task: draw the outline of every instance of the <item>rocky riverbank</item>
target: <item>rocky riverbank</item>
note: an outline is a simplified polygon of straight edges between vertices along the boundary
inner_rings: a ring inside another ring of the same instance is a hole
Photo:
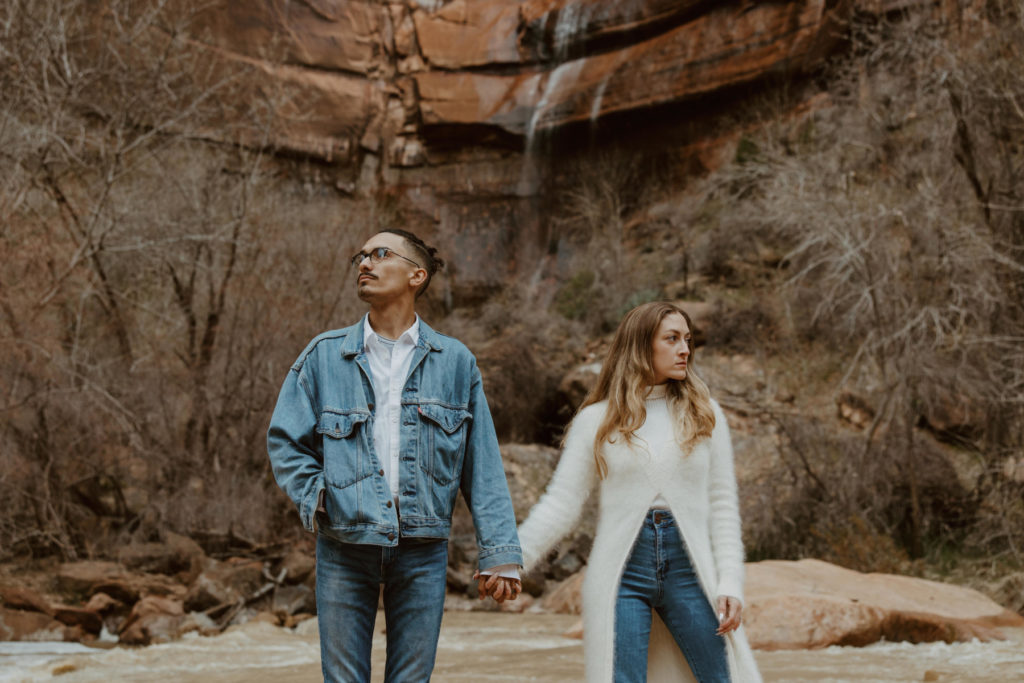
[[[256,622],[293,629],[316,615],[314,562],[309,548],[299,546],[257,559],[255,547],[249,557],[212,558],[190,539],[175,537],[170,545],[127,549],[120,562],[85,561],[59,564],[50,577],[7,569],[0,584],[0,641],[71,641],[141,645],[171,641],[193,633],[205,636],[218,635],[230,626]],[[904,576],[860,573],[816,560],[770,561],[748,564],[746,625],[753,647],[766,650],[823,648],[834,645],[864,646],[881,641],[914,643],[996,641],[1006,638],[1003,628],[1024,628],[1024,617],[969,588]],[[458,578],[459,568],[450,568],[448,611],[492,610],[579,615],[583,568],[559,582],[536,573],[528,583],[537,594],[525,593],[518,601],[502,606],[470,599],[474,587]],[[189,549],[187,568],[171,574],[181,549]],[[548,576],[566,571],[566,555],[549,566]],[[139,568],[156,564],[169,573],[144,572]],[[579,637],[578,624],[567,635]]]

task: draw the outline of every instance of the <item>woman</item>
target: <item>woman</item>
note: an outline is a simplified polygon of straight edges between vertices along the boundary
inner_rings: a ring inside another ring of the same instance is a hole
[[[518,531],[528,570],[574,525],[594,484],[600,485],[599,520],[583,588],[584,641],[586,680],[591,683],[642,681],[755,682],[761,680],[741,625],[743,552],[730,437],[725,417],[702,380],[692,372],[693,352],[688,315],[673,304],[658,302],[635,307],[620,323],[596,385],[571,423],[558,467],[546,491]]]

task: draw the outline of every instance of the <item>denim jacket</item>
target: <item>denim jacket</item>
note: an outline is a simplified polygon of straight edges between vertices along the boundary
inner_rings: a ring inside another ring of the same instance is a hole
[[[504,564],[523,564],[514,515],[495,432],[474,356],[461,342],[436,332],[422,322],[403,390],[400,415],[399,517],[372,437],[375,401],[370,369],[363,347],[363,323],[322,334],[312,340],[292,366],[280,392],[268,432],[268,450],[276,481],[297,506],[304,527],[347,543],[397,546],[399,537],[440,539],[448,537],[456,494],[461,490],[474,520],[481,570]],[[321,489],[325,491],[326,520],[316,512]]]

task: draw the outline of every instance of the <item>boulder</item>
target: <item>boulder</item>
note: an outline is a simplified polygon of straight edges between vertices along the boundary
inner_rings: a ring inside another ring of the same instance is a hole
[[[126,608],[126,604],[118,600],[105,593],[99,592],[93,595],[85,605],[85,609],[101,614],[106,614],[119,611]]]
[[[765,561],[747,565],[747,605],[744,616],[748,637],[755,648],[770,650],[816,648],[838,645],[862,646],[881,640],[918,643],[935,641],[954,642],[1002,639],[1001,626],[1024,627],[1024,617],[997,604],[979,592],[966,588],[912,577],[886,574],[864,574],[817,560],[806,559],[798,561]]]
[[[197,632],[201,635],[208,636],[220,634],[221,630],[217,623],[210,617],[201,612],[188,612],[178,626],[178,635],[182,636],[193,631]]]
[[[289,584],[300,584],[306,581],[315,571],[315,566],[316,562],[314,554],[302,548],[294,548],[287,554],[283,560],[280,568],[286,570],[284,581]]]
[[[102,629],[103,623],[102,616],[98,613],[87,608],[76,607],[65,605],[55,605],[53,609],[53,617],[58,621],[66,625],[73,627],[80,627],[83,631],[94,635],[98,635]]]
[[[88,594],[106,593],[114,599],[129,604],[134,604],[141,596],[154,595],[181,598],[185,592],[185,587],[177,581],[169,577],[155,574],[125,573],[127,574],[94,584]]]
[[[39,593],[29,588],[9,586],[0,586],[0,600],[7,608],[39,612],[52,616],[53,610],[48,601]]]
[[[189,569],[190,563],[190,558],[182,556],[177,550],[166,544],[160,543],[139,543],[123,547],[118,553],[118,560],[124,567],[142,572],[172,575],[180,571]]]
[[[98,593],[103,593],[120,602],[132,604],[145,595],[182,596],[185,589],[180,583],[166,576],[133,572],[129,571],[119,563],[104,561],[82,561],[61,564],[54,579],[57,589],[64,593],[79,599],[87,599]]]
[[[260,588],[264,581],[262,574],[263,564],[257,561],[234,558],[224,562],[206,558],[204,562],[204,568],[190,587],[184,599],[185,608],[191,611],[204,611],[219,605],[236,603],[247,597]]]
[[[1001,579],[992,589],[991,594],[998,599],[999,603],[1020,614],[1024,614],[1024,572],[1015,572]]]
[[[560,583],[541,600],[541,607],[546,611],[563,614],[582,614],[582,600],[581,593],[585,571],[581,571]]]
[[[79,561],[60,564],[55,579],[58,589],[64,592],[87,597],[95,592],[94,587],[100,584],[123,581],[128,578],[126,571],[119,563],[107,561]]]
[[[157,596],[146,596],[135,605],[121,628],[120,642],[131,645],[147,645],[153,643],[168,642],[178,636],[180,626],[185,618],[182,603],[178,600]]]
[[[274,593],[271,605],[272,611],[280,617],[289,616],[301,613],[310,613],[315,614],[317,611],[316,600],[314,591],[303,585],[293,585],[278,588]]]
[[[39,612],[0,608],[0,641],[61,641],[65,639],[67,629],[65,625],[46,614]]]
[[[559,392],[567,409],[567,417],[571,417],[574,410],[581,405],[584,399],[596,384],[603,364],[599,361],[593,360],[575,366],[564,376],[559,385]]]
[[[173,532],[164,533],[165,541],[160,543],[137,543],[125,546],[118,551],[118,560],[125,568],[141,572],[173,575],[182,572],[190,572],[204,553],[201,547],[190,538]]]

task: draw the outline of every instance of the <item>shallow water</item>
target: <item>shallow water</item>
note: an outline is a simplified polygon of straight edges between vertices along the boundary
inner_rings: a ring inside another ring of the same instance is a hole
[[[63,682],[118,682],[311,683],[320,682],[319,647],[315,621],[308,621],[291,631],[258,623],[244,625],[212,639],[191,635],[177,642],[136,649],[93,650],[72,644],[0,643],[0,683],[59,679]],[[995,643],[925,644],[882,643],[863,648],[836,647],[813,651],[756,652],[765,681],[854,681],[888,683],[931,680],[944,682],[971,681],[998,683],[1024,681],[1024,629],[1006,629],[1009,640]],[[559,615],[448,612],[445,617],[434,678],[439,683],[467,683],[471,681],[528,681],[557,682],[582,681],[582,642],[562,637],[563,632],[578,621],[576,617]],[[384,653],[383,619],[379,619],[373,654],[374,681],[382,680]]]

